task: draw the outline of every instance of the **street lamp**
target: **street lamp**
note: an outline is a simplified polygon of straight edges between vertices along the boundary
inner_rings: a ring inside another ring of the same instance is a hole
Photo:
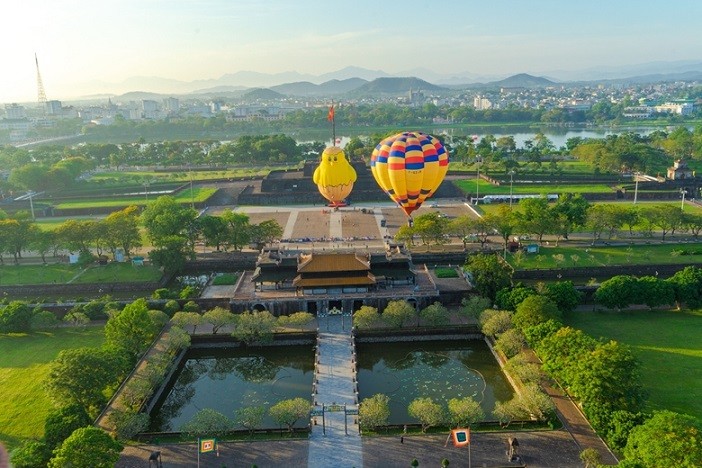
[[[681,189],[682,198],[681,205],[681,211],[683,211],[684,210],[685,196],[687,192],[687,190],[685,189]]]
[[[480,170],[480,164],[482,161],[482,159],[479,155],[476,159],[477,172],[476,173],[476,197],[475,204],[477,205],[479,202],[479,190]]]
[[[509,205],[510,211],[512,210],[513,198],[513,180],[514,170],[510,170],[509,174],[510,176],[510,196]]]

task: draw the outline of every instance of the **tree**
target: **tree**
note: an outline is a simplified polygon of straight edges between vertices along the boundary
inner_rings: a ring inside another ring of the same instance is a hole
[[[299,398],[290,399],[281,401],[272,406],[269,410],[270,415],[280,426],[287,426],[289,431],[292,432],[295,424],[300,418],[304,418],[309,416],[311,405],[307,400],[297,397]]]
[[[109,421],[114,427],[114,435],[117,440],[126,441],[132,439],[135,435],[148,429],[150,418],[147,413],[142,413],[131,410],[126,410],[126,411],[115,409],[109,415]]]
[[[485,415],[479,403],[470,397],[466,397],[462,398],[453,398],[448,401],[448,418],[452,427],[467,427],[482,420]]]
[[[28,440],[11,452],[11,458],[12,466],[16,468],[42,468],[46,467],[48,462],[51,457],[51,448],[47,446],[47,444],[41,441]]]
[[[492,302],[490,299],[477,295],[471,295],[470,298],[464,298],[461,303],[462,307],[460,308],[459,313],[463,316],[470,318],[478,318],[483,311],[492,307]]]
[[[509,358],[518,355],[526,345],[526,341],[523,334],[518,330],[514,328],[507,330],[498,337],[495,345],[495,349],[503,353]]]
[[[242,407],[235,412],[234,422],[248,430],[250,435],[252,435],[255,429],[261,426],[262,423],[265,416],[266,410],[264,406],[250,406],[248,407]]]
[[[439,403],[435,403],[431,398],[426,397],[424,398],[417,398],[410,403],[408,407],[408,413],[411,417],[420,421],[423,434],[429,427],[440,425],[445,422],[446,418],[444,408]]]
[[[167,196],[161,196],[147,206],[141,215],[143,224],[147,231],[148,236],[156,246],[160,246],[163,240],[173,236],[181,236],[186,235],[192,229],[197,213],[192,209],[179,204],[173,197]]]
[[[279,325],[283,326],[287,326],[296,327],[301,329],[310,323],[314,321],[314,315],[308,312],[300,311],[301,312],[296,312],[288,316],[279,316],[278,321]]]
[[[540,421],[545,421],[550,413],[554,410],[554,405],[550,397],[543,392],[537,384],[528,384],[524,386],[519,394],[515,395],[513,399],[504,403],[496,402],[494,413],[500,421],[507,424],[516,419],[527,419],[533,417]]]
[[[54,313],[44,310],[40,310],[34,313],[31,320],[31,329],[35,331],[38,330],[44,330],[57,327],[60,322]]]
[[[54,457],[50,461],[48,466],[52,468],[79,467],[112,468],[119,459],[123,446],[101,429],[93,427],[79,428],[70,435],[54,453]]]
[[[572,282],[573,281],[559,281],[557,282],[550,282],[546,284],[541,292],[541,294],[553,301],[561,312],[566,313],[573,311],[580,303],[584,294],[577,290]]]
[[[444,236],[448,229],[448,221],[436,212],[431,212],[414,217],[413,232],[419,236],[423,244],[443,244],[447,242],[446,238]]]
[[[381,426],[387,425],[387,422],[390,415],[389,398],[387,395],[381,394],[377,394],[369,398],[366,398],[360,402],[359,409],[359,419],[361,427],[368,429],[375,429]]]
[[[141,237],[138,224],[139,222],[139,209],[135,204],[122,210],[114,212],[107,216],[103,222],[105,226],[105,241],[107,246],[114,256],[119,247],[124,251],[125,256],[129,257],[132,250],[133,249],[141,246]]]
[[[213,326],[213,334],[217,334],[217,333],[221,327],[232,324],[237,320],[237,316],[228,310],[222,307],[216,307],[204,313],[202,317],[204,322],[209,323]]]
[[[0,333],[15,333],[26,332],[31,329],[32,314],[32,310],[27,303],[19,301],[12,301],[7,305],[0,308]]]
[[[673,285],[669,282],[654,276],[645,276],[637,278],[637,290],[640,295],[640,301],[652,309],[655,307],[673,304],[675,301],[675,293]]]
[[[190,420],[181,427],[181,431],[187,433],[192,437],[220,436],[231,430],[233,425],[231,420],[224,415],[210,408],[204,408],[196,413]]]
[[[508,311],[490,309],[486,309],[480,316],[481,331],[487,336],[495,338],[508,330],[513,326],[512,321],[512,314]]]
[[[265,220],[258,224],[251,226],[251,242],[255,243],[258,246],[264,246],[265,244],[269,244],[282,237],[283,233],[283,229],[277,221],[273,220]]]
[[[525,299],[517,306],[516,311],[513,317],[513,323],[518,329],[523,330],[527,328],[552,319],[557,320],[561,319],[561,314],[555,303],[545,296],[530,296]]]
[[[355,328],[362,329],[367,329],[376,327],[383,322],[380,314],[378,312],[377,308],[369,306],[363,306],[353,314],[353,324]]]
[[[276,320],[270,312],[266,311],[256,311],[252,312],[246,311],[240,314],[236,323],[232,336],[248,345],[257,342],[270,342],[273,338],[273,334],[276,324]]]
[[[175,326],[179,327],[183,329],[188,326],[192,326],[193,328],[192,334],[194,334],[196,330],[197,326],[201,325],[204,321],[203,316],[196,312],[184,312],[176,312],[171,319],[171,323]]]
[[[659,411],[643,424],[632,429],[629,436],[624,452],[625,458],[639,463],[643,466],[654,468],[673,467],[697,467],[702,466],[702,446],[699,442],[702,435],[702,426],[699,421],[690,416],[667,411]]]
[[[130,360],[133,364],[138,358],[149,346],[155,337],[158,331],[148,312],[148,305],[145,299],[141,298],[124,307],[122,311],[110,318],[105,326],[105,330],[106,346],[122,351]]]
[[[695,267],[689,266],[677,272],[671,277],[666,280],[673,285],[675,298],[678,308],[680,308],[681,304],[685,304],[691,308],[698,308],[702,303],[702,269]]]
[[[221,250],[222,246],[227,247],[231,234],[229,231],[229,227],[225,220],[218,216],[205,215],[197,219],[198,227],[206,245],[215,247],[217,251]]]
[[[596,468],[600,466],[601,460],[601,455],[596,449],[592,448],[587,448],[581,452],[579,456],[580,460],[584,462],[586,468]]]
[[[616,410],[624,410],[635,413],[641,410],[644,401],[642,385],[640,379],[640,363],[632,353],[629,347],[614,341],[599,344],[591,351],[574,362],[575,370],[569,380],[571,393],[582,401],[584,410],[594,427],[599,430],[606,428],[611,413]]]
[[[486,224],[496,231],[498,235],[502,238],[504,250],[506,253],[509,240],[517,227],[518,221],[514,211],[513,212],[507,204],[499,207],[497,213],[488,213],[483,218]]]
[[[251,239],[251,226],[249,223],[249,217],[248,215],[230,210],[223,213],[221,217],[227,223],[230,236],[228,240],[230,245],[236,250],[238,251],[250,243]]]
[[[627,275],[617,275],[601,283],[594,296],[596,302],[601,304],[606,307],[612,309],[619,309],[624,308],[639,301],[641,297],[638,290],[638,282],[635,277]]]
[[[643,413],[634,413],[624,410],[615,410],[610,414],[608,423],[604,433],[604,438],[610,448],[618,453],[622,453],[628,439],[630,432],[633,428],[642,424],[649,417]]]
[[[392,300],[394,301],[389,301],[382,314],[382,320],[393,328],[401,328],[412,320],[416,318],[417,314],[415,307],[406,300]]]
[[[537,236],[539,243],[542,243],[542,239],[545,234],[551,232],[554,224],[555,217],[553,212],[549,210],[548,199],[544,197],[539,198],[532,198],[521,200],[519,204],[520,211],[516,215],[519,222],[519,227],[522,232],[533,234]]]
[[[538,383],[542,377],[540,365],[534,362],[528,361],[524,354],[521,353],[509,358],[505,365],[505,371],[509,374],[516,377],[524,383]]]
[[[49,365],[49,373],[44,385],[52,400],[60,404],[79,403],[91,416],[107,402],[103,391],[117,382],[125,369],[125,363],[120,356],[110,350],[91,348],[64,349]]]
[[[154,242],[155,249],[149,251],[149,258],[154,264],[168,272],[178,272],[183,268],[187,259],[194,257],[194,251],[188,244],[188,239],[183,236],[173,235],[163,237],[159,239],[158,243]]]
[[[448,324],[450,321],[448,309],[439,302],[434,302],[420,311],[419,316],[423,321],[431,326],[439,326]]]
[[[569,327],[561,327],[555,332],[543,338],[537,346],[537,351],[543,363],[543,369],[566,386],[568,386],[577,371],[577,362],[586,360],[586,355],[597,347],[597,341],[580,330]]]
[[[49,413],[44,423],[45,442],[50,451],[58,447],[77,429],[83,427],[90,426],[93,422],[83,406],[77,403],[73,403],[53,410]]]
[[[485,254],[479,254],[468,257],[465,268],[472,274],[474,287],[480,295],[494,301],[498,291],[511,285],[511,269],[495,255]]]
[[[495,302],[500,309],[514,311],[521,302],[529,296],[537,294],[536,290],[530,287],[519,286],[519,287],[510,288],[508,287],[498,291]]]

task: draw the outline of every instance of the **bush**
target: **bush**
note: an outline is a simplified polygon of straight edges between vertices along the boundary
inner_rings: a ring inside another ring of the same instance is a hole
[[[195,302],[191,300],[184,304],[182,310],[185,312],[193,312],[198,313],[202,310],[200,310],[200,306]]]
[[[12,301],[7,306],[0,308],[0,333],[14,333],[27,332],[31,330],[32,311],[26,303],[18,301]]]
[[[160,288],[155,290],[152,294],[152,298],[155,299],[177,299],[179,295],[175,292],[167,288]]]
[[[31,322],[31,330],[43,330],[51,328],[55,328],[60,322],[58,318],[52,312],[44,310],[40,310],[33,315]]]
[[[166,302],[163,307],[163,312],[167,314],[169,317],[173,317],[173,316],[176,312],[180,311],[180,305],[178,301],[174,299],[171,299]]]
[[[77,429],[91,425],[92,421],[83,407],[79,404],[70,404],[51,411],[45,421],[44,429],[45,435],[45,442],[50,451],[56,448]]]
[[[13,451],[11,457],[12,466],[16,468],[42,468],[46,467],[48,462],[51,457],[51,450],[44,442],[36,441],[27,441]]]

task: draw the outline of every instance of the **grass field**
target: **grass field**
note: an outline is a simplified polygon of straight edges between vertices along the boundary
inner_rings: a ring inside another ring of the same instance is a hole
[[[20,285],[43,284],[65,284],[69,282],[76,283],[123,282],[137,282],[158,281],[163,274],[154,266],[148,265],[141,267],[135,267],[128,263],[113,263],[105,265],[95,265],[83,271],[76,265],[60,263],[58,264],[36,265],[6,265],[0,266],[0,285]]]
[[[103,327],[87,327],[78,329],[70,328],[63,328],[48,332],[25,334],[0,335],[0,411],[0,440],[10,448],[17,445],[23,438],[38,438],[43,436],[45,419],[53,405],[42,387],[42,383],[49,371],[48,363],[56,357],[61,350],[82,347],[100,347],[104,340]]]
[[[264,176],[268,174],[273,170],[290,170],[298,168],[300,165],[287,165],[285,166],[269,166],[245,168],[234,168],[225,170],[209,171],[202,171],[194,170],[190,172],[186,170],[178,171],[136,171],[132,170],[120,171],[107,171],[95,173],[90,177],[90,181],[103,181],[108,180],[113,181],[124,182],[129,181],[142,184],[145,182],[187,182],[191,180],[198,181],[205,181],[215,179],[220,179]]]
[[[516,195],[523,194],[540,194],[583,193],[612,193],[614,190],[609,186],[605,184],[572,184],[556,185],[545,183],[541,184],[536,183],[532,184],[513,184],[512,193]],[[510,195],[510,187],[509,183],[496,186],[480,178],[478,190],[480,195]],[[465,193],[475,193],[476,187],[476,179],[465,179],[463,180],[454,181],[455,185]]]
[[[541,247],[539,254],[530,254],[521,256],[521,261],[517,264],[518,257],[510,254],[507,258],[508,262],[518,269],[558,268],[563,267],[583,267],[617,265],[668,264],[680,264],[702,262],[702,255],[677,255],[672,252],[678,250],[695,251],[702,251],[702,243],[689,243],[685,244],[644,245],[597,247]],[[559,262],[560,258],[555,256],[563,255],[563,260]]]
[[[700,392],[702,386],[702,312],[650,311],[628,311],[617,313],[588,312],[572,314],[565,320],[568,325],[581,329],[592,336],[613,339],[630,346],[642,365],[642,379],[644,386],[649,393],[648,410],[665,409],[689,414],[702,420],[702,400]]]
[[[106,197],[102,198],[94,198],[90,200],[83,200],[65,201],[56,205],[57,209],[91,208],[106,207],[119,207],[128,206],[133,204],[142,205],[147,201],[143,198],[127,197]],[[215,193],[217,189],[211,188],[194,187],[191,194],[191,190],[187,188],[177,193],[174,197],[177,202],[184,204],[192,202],[199,203],[205,201]]]

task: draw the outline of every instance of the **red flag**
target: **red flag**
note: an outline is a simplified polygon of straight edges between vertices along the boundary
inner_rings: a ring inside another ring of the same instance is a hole
[[[335,113],[334,107],[333,105],[329,107],[328,116],[328,121],[333,121]]]

